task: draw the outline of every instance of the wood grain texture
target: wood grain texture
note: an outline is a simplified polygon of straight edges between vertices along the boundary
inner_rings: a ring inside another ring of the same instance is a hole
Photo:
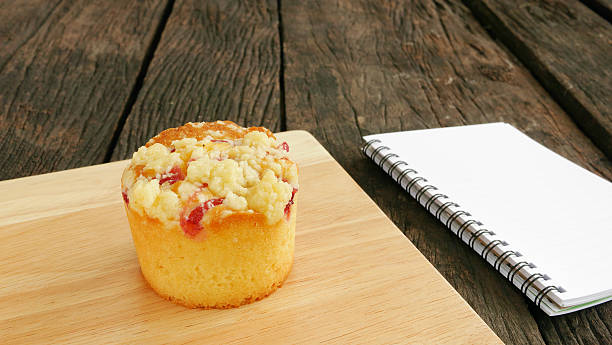
[[[0,70],[2,70],[6,64],[18,50],[22,46],[36,34],[45,21],[55,19],[50,17],[51,15],[61,2],[61,0],[51,1],[39,1],[19,0],[10,2],[6,1],[0,2],[0,16],[3,20],[0,23],[0,36]]]
[[[280,97],[279,86],[280,54],[276,0],[256,0],[244,2],[226,1],[204,1],[187,0],[176,2],[150,66],[142,88],[113,153],[113,160],[127,158],[150,138],[166,128],[181,126],[187,122],[225,120],[232,120],[243,126],[264,126],[274,131],[280,130]]]
[[[0,8],[0,130],[0,179],[5,179],[92,164],[103,160],[124,106],[134,85],[147,49],[163,13],[165,0],[150,0],[138,2],[110,1],[65,0],[61,1],[2,1]]]
[[[581,311],[577,313],[567,314],[560,317],[548,317],[540,310],[536,306],[532,306],[532,311],[538,322],[543,337],[547,344],[612,344],[612,309],[609,303]]]
[[[187,309],[160,298],[148,287],[140,274],[123,206],[118,182],[123,168],[127,163],[123,161],[0,183],[0,227],[0,309],[0,338],[3,344],[43,342],[98,343],[249,343],[272,344],[304,343],[367,344],[375,343],[502,344],[499,339],[310,134],[302,131],[279,133],[280,138],[290,143],[292,156],[300,166],[299,212],[297,217],[295,261],[292,271],[283,287],[259,302],[228,310],[209,310]],[[39,199],[41,193],[59,200],[52,207],[44,197]],[[13,217],[14,210],[29,214],[29,218]]]
[[[530,70],[546,89],[605,154],[612,159],[612,68],[612,25],[579,2],[566,0],[542,0],[523,2],[511,0],[465,0],[480,21],[490,28]]]
[[[582,4],[583,3],[609,22],[612,22],[612,0],[581,0]]]
[[[503,341],[514,344],[544,344],[530,303],[509,283],[413,200],[383,172],[358,153],[362,135],[382,132],[501,121],[510,123],[541,143],[580,165],[609,179],[612,175],[611,164],[537,83],[526,69],[507,52],[495,43],[461,3],[452,1],[392,1],[383,3],[366,1],[321,1],[305,5],[298,1],[282,2],[285,90],[287,127],[309,129],[479,314]],[[579,339],[583,336],[579,328],[571,331]],[[608,310],[612,306],[604,305],[597,310]]]

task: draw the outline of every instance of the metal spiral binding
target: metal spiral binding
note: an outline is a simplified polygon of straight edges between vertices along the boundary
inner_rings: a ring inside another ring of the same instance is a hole
[[[366,143],[362,148],[362,151],[364,155],[368,156],[367,153],[367,149],[373,145],[375,143],[380,143],[381,141],[377,139],[374,139],[367,142]],[[369,156],[370,158],[372,157],[370,156]]]
[[[418,173],[416,170],[412,169],[403,169],[399,176],[397,180],[401,187],[402,186],[403,188],[403,179],[411,173],[417,174]]]
[[[465,219],[465,217],[471,217],[471,213],[457,209],[461,206],[450,200],[444,202],[440,200],[450,198],[442,193],[432,193],[421,203],[421,199],[426,196],[428,191],[438,191],[437,187],[428,183],[427,179],[418,175],[417,171],[409,167],[408,163],[402,160],[396,160],[385,170],[385,164],[393,158],[400,158],[397,154],[389,152],[382,156],[377,163],[376,159],[384,150],[390,150],[388,146],[381,145],[377,147],[369,154],[368,150],[376,143],[382,143],[377,138],[366,142],[362,149],[362,153],[370,158],[388,174],[393,177],[393,171],[398,174],[395,180],[412,196],[413,186],[417,188],[413,197],[448,228],[452,230],[452,225],[457,223],[456,235],[467,243],[472,249],[476,250],[476,243],[482,244],[481,256],[488,262],[488,255],[492,253],[496,256],[492,266],[501,273],[505,262],[511,257],[522,257],[521,253],[511,250],[507,250],[497,255],[494,249],[500,246],[507,246],[508,242],[498,239],[486,243],[478,239],[485,234],[495,236],[494,232],[484,228],[480,228],[474,231],[469,228],[481,227],[483,223],[472,219]],[[539,273],[531,273],[524,277],[519,272],[526,268],[532,269],[537,267],[532,263],[525,261],[519,261],[511,265],[508,261],[508,271],[505,277],[514,285],[515,276],[519,275],[524,279],[519,289],[525,295],[538,280],[546,281],[550,279],[547,275]],[[539,306],[551,291],[566,292],[561,286],[547,285],[540,289],[536,288],[537,292],[532,300]],[[445,213],[451,213],[446,220],[441,219]],[[465,232],[470,236],[467,240],[463,239]],[[435,205],[439,207],[434,212],[431,206]],[[408,183],[404,187],[404,179],[408,179]],[[417,184],[422,181],[422,185]]]
[[[373,151],[372,156],[373,157],[375,156],[380,152],[384,150],[388,150],[389,148],[386,146],[379,146]],[[380,161],[376,164],[379,164],[380,166]],[[371,158],[373,159],[375,158]]]
[[[528,290],[530,286],[540,279],[547,280],[545,275],[544,275],[540,273],[535,273],[531,275],[530,275],[522,284],[520,288],[521,292],[525,294]]]
[[[501,267],[504,261],[513,255],[517,257],[519,257],[522,255],[518,252],[509,250],[504,252],[499,256],[498,256],[494,263],[494,268],[499,271],[501,270]]]
[[[463,239],[463,234],[469,226],[474,224],[479,226],[484,225],[480,222],[475,220],[469,220],[465,222],[457,229],[457,236],[461,239]]]
[[[451,201],[447,201],[449,202],[446,202],[436,211],[435,216],[437,218],[441,221],[441,216],[445,210],[452,206],[455,207],[460,207],[460,205]]]
[[[546,296],[549,292],[553,291],[563,292],[564,290],[555,286],[549,285],[544,288],[535,296],[534,301],[538,306],[539,308],[540,306],[542,301]],[[539,302],[538,300],[539,297]]]
[[[399,160],[397,161],[391,165],[387,172],[389,174],[394,170],[401,165],[409,165],[406,162]]]
[[[420,181],[427,182],[428,182],[427,179],[424,178],[420,176],[415,176],[408,184],[406,187],[404,187],[409,194],[411,194],[411,190],[414,185]],[[418,194],[418,191],[417,192]]]
[[[438,189],[434,186],[430,185],[426,185],[421,188],[414,197],[417,201],[418,202],[420,203],[420,198],[424,195],[426,191],[431,190],[436,190]]]
[[[385,155],[378,164],[382,167],[384,167],[385,162],[389,160],[390,158],[394,157],[398,157],[397,155],[392,153],[389,153]],[[384,171],[387,173],[389,173],[389,171]]]
[[[431,208],[430,210],[431,205],[433,205],[437,199],[441,198],[448,199],[448,196],[445,195],[440,193],[436,193],[438,194],[434,194],[425,202],[424,207],[428,210],[426,211],[431,212]]]
[[[460,216],[464,215],[470,218],[471,214],[467,212],[462,210],[458,210],[458,211],[453,212],[446,221],[445,224],[446,227],[452,230],[452,225]]]
[[[472,235],[468,241],[468,244],[474,251],[475,249],[474,245],[480,236],[485,234],[489,234],[494,237],[495,233],[486,229],[481,229],[471,234]]]
[[[501,240],[494,240],[490,242],[482,249],[481,255],[484,259],[488,261],[488,254],[496,247],[500,245],[507,245],[507,242],[505,242]]]
[[[517,272],[524,267],[535,268],[535,265],[526,261],[520,261],[511,266],[507,276],[507,279],[514,284],[514,278]]]

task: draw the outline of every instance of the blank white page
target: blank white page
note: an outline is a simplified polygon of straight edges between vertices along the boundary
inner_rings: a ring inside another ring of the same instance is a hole
[[[544,147],[507,123],[489,124],[410,131],[367,136],[366,140],[379,139],[412,168],[456,202],[475,219],[484,223],[484,227],[491,230],[538,266],[537,271],[548,275],[567,291],[558,295],[564,301],[596,295],[612,295],[612,289],[612,183],[582,168]]]

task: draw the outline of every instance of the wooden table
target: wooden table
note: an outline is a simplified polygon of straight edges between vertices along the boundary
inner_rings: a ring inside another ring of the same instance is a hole
[[[362,134],[499,121],[507,121],[556,152],[607,179],[612,179],[612,35],[611,0],[545,0],[301,1],[195,1],[151,0],[139,1],[22,1],[0,2],[0,179],[8,179],[128,158],[135,149],[160,130],[187,122],[229,119],[244,125],[263,125],[275,131],[302,129],[310,131],[504,341],[513,344],[555,344],[612,343],[612,302],[561,317],[548,317],[408,196],[391,179],[358,153]]]

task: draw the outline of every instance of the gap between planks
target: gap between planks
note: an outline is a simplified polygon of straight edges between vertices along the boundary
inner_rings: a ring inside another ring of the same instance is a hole
[[[116,146],[127,119],[132,110],[134,104],[141,89],[150,64],[153,59],[154,54],[158,46],[163,32],[174,7],[175,0],[168,0],[164,9],[161,19],[156,28],[153,36],[148,46],[138,74],[135,82],[126,102],[106,152],[103,162],[106,163],[111,161],[112,155]]]
[[[281,4],[282,0],[277,0],[278,29],[279,43],[279,74],[280,110],[280,131],[286,131],[287,129],[286,113],[285,100],[285,90],[284,77],[285,61],[283,47],[283,25],[281,8]]]

